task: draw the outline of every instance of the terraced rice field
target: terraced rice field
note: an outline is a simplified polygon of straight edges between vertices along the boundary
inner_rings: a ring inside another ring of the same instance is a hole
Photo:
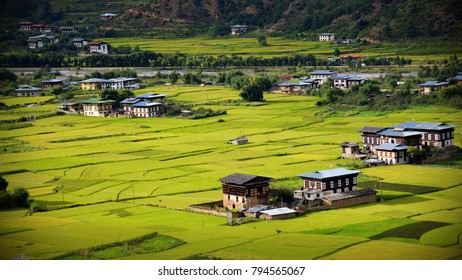
[[[255,222],[238,226],[228,226],[225,218],[186,211],[188,205],[220,200],[222,196],[219,179],[235,172],[255,174],[293,181],[296,174],[324,169],[348,163],[340,158],[340,144],[344,141],[360,141],[360,135],[356,131],[365,125],[384,126],[397,124],[404,121],[442,121],[457,125],[456,138],[461,132],[462,112],[444,107],[421,107],[397,113],[341,116],[322,119],[315,114],[323,109],[315,106],[316,97],[266,94],[264,104],[229,106],[223,101],[239,99],[237,91],[218,87],[188,87],[174,86],[149,88],[139,92],[153,91],[168,94],[171,100],[191,103],[215,109],[227,109],[227,115],[197,120],[174,118],[129,119],[123,118],[94,118],[77,115],[56,116],[37,120],[34,126],[1,132],[0,172],[10,183],[9,188],[24,186],[41,208],[51,210],[26,216],[27,209],[0,210],[0,259],[10,259],[22,255],[35,259],[56,258],[70,252],[132,239],[155,232],[167,238],[152,251],[135,250],[121,256],[116,249],[97,255],[103,258],[140,259],[178,259],[199,257],[236,259],[462,259],[461,236],[462,230],[462,176],[460,165],[452,168],[408,165],[365,168],[358,187],[378,186],[375,182],[382,181],[384,201],[342,209],[310,213],[290,220]],[[242,146],[229,145],[226,141],[241,135],[248,136],[250,143]]]

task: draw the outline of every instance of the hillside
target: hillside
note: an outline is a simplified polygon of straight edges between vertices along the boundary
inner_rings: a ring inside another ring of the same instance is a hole
[[[4,9],[0,9],[0,27],[4,30],[14,30],[19,21],[35,21],[61,26],[73,25],[85,30],[98,33],[109,30],[123,32],[124,36],[156,36],[168,32],[174,36],[190,36],[208,32],[215,36],[228,34],[228,26],[234,24],[248,24],[252,34],[259,32],[274,36],[303,37],[315,38],[318,32],[335,32],[338,38],[364,38],[383,41],[397,41],[413,39],[440,38],[449,38],[457,41],[461,41],[462,20],[461,16],[462,8],[461,2],[456,0],[321,0],[281,0],[277,1],[265,0],[131,0],[127,1],[115,0],[107,0],[96,3],[88,0],[44,0],[24,1],[0,0]],[[105,22],[97,19],[97,15],[106,12],[118,13],[117,19]]]
[[[329,1],[313,0],[284,0],[278,1],[262,0],[250,1],[228,0],[160,0],[150,5],[131,9],[118,18],[119,22],[135,24],[160,28],[172,28],[179,24],[193,26],[200,24],[215,25],[220,24],[246,24],[257,29],[263,29],[268,32],[293,35],[305,32],[313,34],[315,32],[335,32],[341,37],[353,37],[368,38],[378,40],[399,40],[416,38],[439,37],[456,37],[460,39],[462,4],[456,0],[401,0],[377,0],[373,1],[365,0],[333,0]]]

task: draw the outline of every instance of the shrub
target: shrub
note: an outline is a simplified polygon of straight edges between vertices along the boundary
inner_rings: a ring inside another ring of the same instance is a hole
[[[11,202],[13,206],[26,207],[30,206],[29,205],[29,200],[28,202],[29,195],[28,191],[24,188],[23,187],[19,187],[14,189],[11,195]]]

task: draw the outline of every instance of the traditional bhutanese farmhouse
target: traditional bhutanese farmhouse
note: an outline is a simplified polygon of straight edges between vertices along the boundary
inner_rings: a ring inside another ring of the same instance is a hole
[[[19,30],[22,31],[32,31],[32,28],[33,22],[20,22],[19,25]]]
[[[294,200],[297,205],[307,205],[311,207],[319,206],[322,205],[322,199],[324,195],[323,194],[322,190],[316,189],[303,189],[303,188],[300,190],[295,190],[294,193]]]
[[[41,88],[46,90],[56,86],[64,86],[67,81],[67,78],[54,78],[56,79],[45,80],[41,82],[42,86],[43,87]]]
[[[268,210],[264,210],[259,212],[261,213],[260,218],[267,220],[279,220],[291,218],[296,216],[297,212],[295,210],[285,207],[281,208],[279,208]]]
[[[426,94],[428,94],[434,91],[438,91],[448,86],[448,82],[429,81],[426,82],[418,85],[421,87],[421,93]]]
[[[150,92],[148,93],[146,93],[135,97],[146,102],[159,102],[165,99],[168,96],[165,94],[158,94]]]
[[[111,100],[106,100],[99,98],[91,98],[81,102],[83,105],[84,116],[88,116],[105,117],[109,116],[112,112],[112,107],[115,101]]]
[[[90,47],[90,53],[108,54],[108,44],[100,41],[94,41],[96,42],[91,42],[89,43]]]
[[[331,208],[338,208],[350,206],[359,204],[375,202],[377,201],[376,191],[367,187],[366,189],[357,190],[348,192],[325,195],[323,198],[323,205],[329,206]]]
[[[407,163],[408,161],[408,154],[407,152],[408,146],[403,145],[399,144],[388,143],[384,143],[384,144],[377,146],[374,147],[375,154],[379,160],[380,160],[388,164],[394,164]]]
[[[348,170],[344,168],[338,168],[332,169],[324,170],[301,174],[297,175],[304,180],[303,187],[304,190],[321,190],[324,194],[324,195],[332,193],[348,192],[356,189],[357,183],[357,177],[361,171],[352,170]]]
[[[27,85],[19,85],[15,92],[17,96],[39,96],[42,89],[40,88],[34,87]]]
[[[336,87],[342,89],[348,89],[355,85],[365,84],[363,83],[367,80],[360,78],[356,77],[344,76],[337,76],[333,78],[335,88]]]
[[[230,27],[231,31],[231,35],[241,35],[245,33],[246,33],[248,26],[246,25],[235,25]]]
[[[279,90],[281,93],[290,94],[305,94],[307,89],[310,89],[316,86],[316,84],[314,80],[308,79],[304,79],[297,82],[286,82],[278,84]]]
[[[248,138],[243,136],[236,138],[229,141],[230,144],[239,145],[247,144],[248,142]]]
[[[60,30],[61,33],[67,34],[72,33],[76,33],[78,32],[76,28],[74,27],[61,27]]]
[[[422,132],[416,131],[406,130],[405,128],[397,127],[392,128],[386,128],[376,133],[380,138],[380,145],[387,143],[404,145],[408,146],[419,147],[421,146]]]
[[[59,109],[63,111],[70,112],[75,112],[73,113],[79,112],[80,107],[80,103],[64,103],[60,105]]]
[[[47,45],[54,44],[58,43],[58,38],[54,36],[42,34],[43,35],[33,36],[29,37],[28,42],[28,48],[31,49],[38,49],[43,47]]]
[[[346,55],[340,56],[340,59],[345,65],[350,63],[356,65],[360,63],[361,61],[361,56],[356,54],[350,54]]]
[[[319,34],[319,41],[335,41],[335,34],[333,33],[323,33]]]
[[[393,127],[399,129],[403,129],[406,131],[413,131],[422,133],[422,145],[427,146],[431,148],[443,148],[453,146],[454,142],[454,133],[455,127],[452,125],[444,123],[432,122],[404,122],[400,124]]]
[[[162,111],[162,103],[141,101],[134,104],[133,105],[133,110],[132,114],[136,117],[152,117],[160,115]]]
[[[92,90],[111,89],[115,90],[124,89],[131,89],[140,87],[137,83],[139,80],[136,78],[117,77],[119,78],[108,79],[92,78],[86,80],[80,81],[82,90]]]
[[[385,129],[385,128],[380,127],[366,126],[357,131],[361,133],[364,152],[370,152],[374,146],[380,145],[380,137],[377,133]]]
[[[338,73],[334,71],[328,70],[316,70],[310,74],[310,79],[319,86],[320,86],[326,81],[331,78],[331,79],[336,77]]]
[[[261,176],[238,173],[234,173],[219,180],[223,186],[223,206],[229,209],[247,209],[260,204],[269,204],[269,183],[272,178]]]
[[[88,45],[89,41],[83,38],[75,38],[77,39],[73,39],[72,42],[75,47],[80,48],[85,46]]]

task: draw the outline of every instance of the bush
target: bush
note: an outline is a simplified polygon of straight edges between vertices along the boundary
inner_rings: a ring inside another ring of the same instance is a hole
[[[11,202],[13,206],[26,207],[30,206],[29,205],[29,200],[28,202],[29,195],[28,191],[24,188],[23,187],[19,187],[14,189],[11,195]]]
[[[9,193],[5,191],[0,191],[0,209],[6,209],[11,207],[11,198]]]

